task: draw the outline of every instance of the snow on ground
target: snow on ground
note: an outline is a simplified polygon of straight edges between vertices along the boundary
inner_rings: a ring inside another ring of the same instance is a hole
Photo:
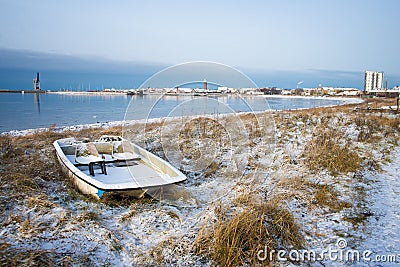
[[[278,197],[294,215],[306,240],[305,248],[320,251],[336,244],[338,238],[345,238],[349,247],[362,250],[371,248],[376,254],[400,253],[399,192],[400,149],[392,137],[384,138],[378,132],[378,141],[362,142],[358,138],[367,126],[354,124],[354,116],[341,113],[315,114],[304,111],[300,113],[283,112],[276,115],[276,138],[274,154],[267,154],[264,140],[255,138],[248,149],[243,149],[241,141],[233,144],[230,149],[219,151],[218,158],[222,163],[214,169],[201,172],[188,172],[188,180],[172,190],[173,197],[158,201],[145,200],[134,202],[127,206],[115,207],[83,198],[62,182],[47,182],[46,197],[42,196],[18,202],[8,210],[0,229],[0,243],[9,245],[14,251],[46,251],[58,259],[57,265],[63,259],[75,266],[85,265],[90,266],[106,265],[119,266],[163,265],[170,266],[212,266],[211,260],[193,252],[192,245],[204,221],[214,221],[221,206],[236,210],[235,200],[244,193],[257,193],[267,198]],[[304,162],[303,150],[324,122],[343,136],[342,145],[348,145],[363,157],[362,170],[334,175],[325,170],[311,172]],[[337,202],[349,202],[351,206],[336,210],[328,206],[319,204],[315,198],[316,190],[323,185],[331,186],[338,194]],[[148,137],[147,149],[162,156],[159,131],[154,130]],[[353,264],[325,260],[309,263],[314,266],[347,265]],[[382,172],[376,171],[374,163],[382,166]],[[227,157],[227,153],[238,154],[236,158]],[[243,168],[244,175],[237,176],[237,172]],[[248,178],[257,169],[257,177]]]
[[[369,204],[369,208],[371,215],[367,221],[362,239],[357,247],[360,251],[369,250],[374,251],[370,258],[374,260],[376,255],[383,256],[392,255],[396,255],[396,263],[400,265],[400,176],[400,148],[398,145],[392,152],[391,162],[382,166],[382,173],[371,173],[370,179],[375,181],[368,193],[367,201]],[[364,263],[359,265],[373,266],[379,263],[376,262]],[[394,263],[385,263],[389,265]]]

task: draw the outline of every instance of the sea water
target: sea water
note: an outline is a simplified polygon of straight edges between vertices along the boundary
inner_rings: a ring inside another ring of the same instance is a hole
[[[168,115],[173,108],[178,106],[184,102],[196,98],[202,98],[202,101],[193,101],[194,105],[201,105],[200,102],[214,101],[216,100],[223,105],[227,106],[235,112],[246,111],[261,111],[270,109],[274,110],[297,109],[317,107],[342,104],[345,100],[324,98],[301,98],[227,95],[207,97],[203,96],[177,96],[145,95],[141,96],[137,95],[132,96],[124,95],[105,95],[55,94],[51,93],[41,94],[27,93],[23,94],[19,93],[0,93],[0,133],[12,130],[18,130],[47,127],[52,125],[61,126],[66,126],[97,123],[101,122],[120,121],[124,120],[127,109],[131,101],[147,106],[156,104],[155,108],[150,107],[151,111],[147,117],[151,118],[164,117]],[[220,111],[215,110],[216,114]]]

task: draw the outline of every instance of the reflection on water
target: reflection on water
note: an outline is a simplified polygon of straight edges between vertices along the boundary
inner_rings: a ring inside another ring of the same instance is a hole
[[[38,113],[40,114],[40,93],[36,92],[35,94],[34,92],[34,105]]]

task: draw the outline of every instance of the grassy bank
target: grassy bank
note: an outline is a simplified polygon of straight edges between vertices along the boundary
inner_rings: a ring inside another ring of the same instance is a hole
[[[24,136],[0,136],[1,233],[0,238],[0,263],[7,266],[77,265],[94,266],[101,262],[107,265],[174,265],[183,266],[206,265],[233,266],[269,264],[269,259],[261,262],[257,257],[258,251],[266,247],[270,250],[327,247],[339,237],[345,237],[356,242],[369,213],[365,197],[374,181],[369,178],[371,173],[379,173],[381,164],[390,164],[392,149],[399,145],[400,119],[398,114],[377,110],[381,106],[391,105],[391,100],[374,99],[363,103],[330,108],[320,108],[297,111],[285,111],[261,116],[243,115],[243,127],[248,134],[239,133],[235,141],[227,133],[234,120],[221,117],[216,125],[215,120],[194,120],[175,131],[175,122],[168,122],[173,140],[188,158],[200,157],[198,148],[189,141],[193,138],[206,138],[221,147],[212,162],[202,170],[185,171],[189,179],[181,187],[177,201],[161,203],[148,197],[140,200],[110,197],[98,202],[79,193],[61,171],[52,144],[54,140],[65,137],[96,139],[105,134],[122,135],[122,127],[90,129],[57,133],[53,129]],[[162,144],[164,122],[146,125],[146,134],[135,137],[151,151],[165,157]],[[236,165],[235,169],[225,159],[229,149],[236,155],[232,160]],[[257,123],[257,119],[273,127],[273,132]],[[193,205],[185,205],[194,198]],[[268,124],[270,117],[275,121]]]

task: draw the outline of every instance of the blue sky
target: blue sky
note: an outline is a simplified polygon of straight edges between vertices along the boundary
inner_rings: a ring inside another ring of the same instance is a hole
[[[338,84],[342,73],[353,76],[368,70],[386,71],[387,77],[391,77],[392,85],[400,83],[399,72],[400,53],[398,47],[400,40],[400,30],[398,19],[400,8],[400,1],[392,0],[338,0],[332,1],[310,0],[222,1],[120,1],[90,0],[85,1],[21,0],[10,1],[0,0],[0,49],[16,49],[83,58],[84,60],[141,63],[167,66],[189,61],[214,61],[233,66],[247,73],[254,73],[263,84],[280,86],[285,81],[273,78],[296,73],[300,75],[292,80],[300,79],[303,72],[305,79],[305,85],[314,86],[320,81],[311,78],[317,73],[333,74]],[[346,81],[343,86],[352,85]],[[58,64],[63,65],[62,59]]]

